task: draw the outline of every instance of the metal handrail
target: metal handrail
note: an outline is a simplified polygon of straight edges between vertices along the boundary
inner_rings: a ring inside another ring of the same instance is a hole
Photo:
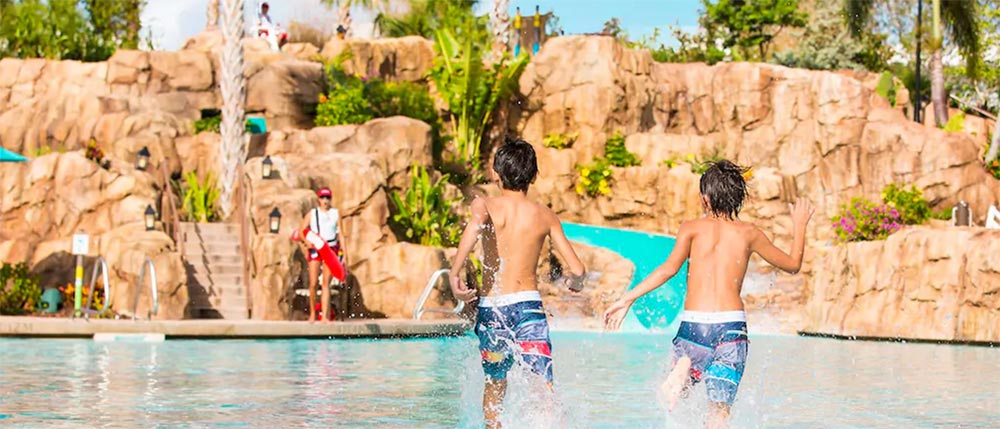
[[[449,272],[449,269],[440,269],[432,274],[425,288],[418,301],[413,313],[414,320],[418,320],[426,313],[438,313],[456,315],[460,314],[464,310],[465,303],[459,300],[457,304],[453,310],[439,309],[425,309],[423,308],[430,294],[440,277]]]
[[[98,256],[93,266],[91,279],[88,290],[88,296],[86,306],[81,311],[87,319],[91,315],[96,315],[103,314],[108,310],[111,297],[109,290],[109,286],[108,269],[106,261],[102,256]],[[91,309],[94,295],[94,288],[96,284],[98,271],[100,271],[102,276],[104,295],[104,301],[101,311]]]
[[[158,314],[158,299],[156,285],[156,275],[155,266],[149,258],[146,258],[140,271],[133,302],[132,313],[132,319],[133,321],[137,319],[137,306],[144,278],[148,267],[150,275],[150,284],[152,304],[152,311],[147,314],[147,319],[151,319],[152,316]]]

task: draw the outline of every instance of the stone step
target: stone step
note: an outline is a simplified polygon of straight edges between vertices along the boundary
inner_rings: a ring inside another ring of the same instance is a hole
[[[194,253],[187,252],[185,248],[185,261],[192,266],[209,265],[207,266],[226,265],[231,265],[242,266],[242,256],[239,254],[216,254]]]
[[[238,274],[209,274],[201,272],[197,272],[188,274],[188,282],[207,288],[210,286],[222,290],[231,289],[244,290],[242,273]]]
[[[206,263],[200,260],[189,260],[187,270],[189,274],[201,274],[213,276],[216,275],[243,275],[243,265],[226,263]]]
[[[242,254],[241,247],[238,242],[196,242],[184,241],[184,250],[185,254],[193,255],[204,254],[234,255],[238,255]]]
[[[248,318],[245,306],[227,306],[225,307],[201,308],[194,308],[193,312],[194,318],[205,319],[216,319],[239,320],[245,320]]]
[[[206,232],[202,233],[184,232],[181,236],[184,241],[195,243],[199,242],[214,243],[239,243],[239,234],[211,233]]]
[[[181,231],[186,233],[199,234],[216,234],[229,235],[229,234],[238,236],[239,232],[239,225],[231,223],[181,223]]]

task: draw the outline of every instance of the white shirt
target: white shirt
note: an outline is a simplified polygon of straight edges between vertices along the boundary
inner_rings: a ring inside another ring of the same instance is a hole
[[[315,208],[310,211],[310,229],[319,234],[325,240],[329,242],[337,239],[339,215],[339,211],[335,208],[331,208],[325,211]],[[317,218],[319,222],[317,226]]]

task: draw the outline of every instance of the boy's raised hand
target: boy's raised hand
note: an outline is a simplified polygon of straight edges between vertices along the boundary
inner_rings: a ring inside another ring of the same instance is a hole
[[[603,315],[606,330],[614,331],[619,329],[628,311],[632,304],[632,301],[623,300],[619,300],[607,308]]]
[[[476,290],[466,287],[464,280],[460,276],[450,275],[449,278],[452,291],[455,299],[468,303],[476,299]]]
[[[789,207],[791,212],[791,217],[794,225],[804,228],[807,224],[814,212],[814,209],[808,199],[798,198],[793,207],[790,203]]]

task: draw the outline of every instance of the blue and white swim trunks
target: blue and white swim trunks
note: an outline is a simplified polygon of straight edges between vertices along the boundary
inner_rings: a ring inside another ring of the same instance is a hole
[[[523,364],[532,372],[543,377],[548,381],[552,381],[552,369],[551,346],[546,314],[543,308],[540,294],[535,290],[502,295],[482,297],[479,304],[477,322],[475,330],[479,339],[484,372],[487,377],[493,380],[505,379],[510,368],[516,363]]]
[[[673,344],[675,364],[677,359],[687,355],[691,360],[690,378],[693,384],[705,379],[709,401],[729,404],[733,403],[743,374],[748,353],[748,341],[745,311],[713,312],[699,312],[685,311],[680,316],[681,324]]]

